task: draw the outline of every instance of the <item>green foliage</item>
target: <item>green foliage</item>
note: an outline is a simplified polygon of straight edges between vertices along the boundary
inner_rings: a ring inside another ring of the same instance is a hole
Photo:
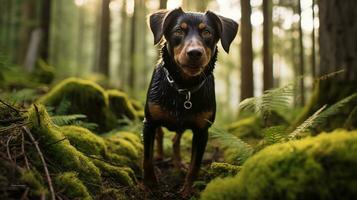
[[[271,126],[273,127],[269,127],[262,130],[264,137],[264,141],[269,145],[277,143],[286,141],[287,139],[286,130],[286,126]]]
[[[77,121],[81,119],[85,119],[86,117],[85,115],[79,114],[74,114],[72,115],[63,115],[51,116],[51,119],[53,123],[59,126],[68,125],[73,124],[74,121]]]
[[[78,174],[71,172],[66,172],[62,174],[61,174],[56,177],[54,182],[56,186],[57,191],[59,191],[63,194],[68,198],[73,199],[78,199],[89,200],[93,199],[90,195],[87,189],[80,179],[78,178]]]
[[[225,153],[230,154],[227,159],[230,160],[231,163],[239,165],[245,162],[245,160],[249,158],[252,154],[253,150],[251,146],[235,136],[231,134],[226,131],[219,129],[213,126],[209,129],[211,139],[217,140],[218,141],[226,148],[229,150]]]
[[[251,116],[244,118],[237,121],[229,125],[227,131],[238,137],[243,139],[246,138],[261,138],[262,136],[261,131],[262,123],[260,118],[256,116]]]
[[[293,85],[295,84],[288,84],[286,86],[270,90],[265,91],[264,94],[258,97],[254,97],[243,100],[239,105],[239,110],[242,111],[252,111],[263,117],[264,119],[268,119],[272,113],[272,112],[276,112],[278,113],[287,110],[289,107],[291,99],[293,96]]]
[[[233,178],[216,179],[209,183],[207,187],[201,196],[203,200],[213,200],[220,199],[224,200],[255,199],[285,199],[289,200],[298,199],[353,199],[357,194],[357,175],[355,172],[357,165],[357,131],[349,132],[342,130],[338,130],[332,133],[323,133],[316,137],[276,144],[265,148],[247,160],[242,167],[242,170]]]

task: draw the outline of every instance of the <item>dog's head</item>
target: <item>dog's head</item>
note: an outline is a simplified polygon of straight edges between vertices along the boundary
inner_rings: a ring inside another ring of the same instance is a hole
[[[238,24],[232,20],[218,15],[210,11],[203,13],[184,12],[181,8],[179,8],[172,10],[162,10],[150,15],[150,27],[154,36],[154,43],[158,44],[164,35],[166,41],[167,47],[171,57],[180,68],[185,75],[191,77],[196,76],[203,72],[207,66],[216,50],[216,45],[219,40],[221,40],[222,47],[228,54],[230,45],[236,35],[238,28]]]

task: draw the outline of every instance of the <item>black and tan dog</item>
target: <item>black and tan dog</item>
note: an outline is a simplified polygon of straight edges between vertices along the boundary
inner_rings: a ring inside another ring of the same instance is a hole
[[[150,16],[150,27],[154,36],[154,43],[158,44],[164,36],[163,45],[161,52],[161,59],[154,71],[148,91],[145,109],[144,132],[144,161],[143,165],[144,169],[144,184],[150,187],[157,185],[157,180],[154,172],[153,157],[153,149],[156,132],[157,134],[159,154],[162,154],[162,125],[172,131],[176,131],[177,134],[174,139],[173,146],[174,151],[173,160],[175,166],[181,166],[180,149],[180,138],[185,129],[190,129],[193,131],[192,154],[189,170],[181,193],[186,196],[192,192],[192,183],[198,174],[208,138],[208,129],[215,118],[216,106],[214,80],[213,71],[217,56],[217,43],[220,39],[224,50],[228,52],[231,43],[235,37],[238,29],[238,24],[232,20],[215,14],[209,11],[202,13],[185,12],[180,8],[168,11],[158,11]]]

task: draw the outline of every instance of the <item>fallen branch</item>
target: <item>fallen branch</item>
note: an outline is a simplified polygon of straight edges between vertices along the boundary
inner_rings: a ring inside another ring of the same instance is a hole
[[[13,164],[14,162],[11,155],[9,144],[12,137],[11,135],[10,135],[6,143],[7,155],[9,159]]]
[[[22,126],[23,129],[28,135],[35,146],[38,153],[40,157],[41,161],[43,165],[46,176],[50,191],[51,195],[51,199],[53,200],[57,199],[55,197],[55,193],[53,187],[51,179],[43,154],[38,145],[38,143],[33,136],[29,129],[25,126]]]
[[[14,129],[25,126],[26,125],[30,124],[30,122],[26,122],[26,123],[19,124],[15,124],[4,128],[0,129],[0,133],[8,131]]]
[[[13,106],[12,106],[9,104],[0,99],[0,103],[1,103],[8,107],[17,113],[20,114],[20,112],[26,112],[28,111],[20,110],[18,109]]]

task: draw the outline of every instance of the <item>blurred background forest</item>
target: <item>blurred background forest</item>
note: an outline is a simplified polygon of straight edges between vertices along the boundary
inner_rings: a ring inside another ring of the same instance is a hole
[[[180,6],[187,11],[201,11],[210,10],[235,20],[240,24],[239,33],[234,41],[229,56],[221,49],[216,69],[216,90],[220,113],[224,113],[223,120],[233,120],[237,114],[238,103],[245,98],[260,95],[266,90],[288,84],[294,81],[297,77],[301,77],[294,91],[294,104],[302,106],[311,93],[314,78],[318,76],[317,68],[319,61],[318,31],[319,27],[319,9],[314,0],[275,0],[271,1],[255,0],[250,1],[228,0],[204,0],[200,1],[180,0],[65,0],[58,1],[43,0],[0,0],[0,50],[1,62],[12,68],[16,67],[21,69],[14,80],[19,84],[20,77],[35,70],[40,60],[50,68],[54,73],[55,82],[70,76],[74,76],[94,80],[105,86],[122,90],[128,92],[139,100],[144,101],[147,86],[158,57],[158,48],[154,47],[152,34],[147,25],[147,15],[159,9],[171,9]],[[14,78],[4,77],[10,81]]]

